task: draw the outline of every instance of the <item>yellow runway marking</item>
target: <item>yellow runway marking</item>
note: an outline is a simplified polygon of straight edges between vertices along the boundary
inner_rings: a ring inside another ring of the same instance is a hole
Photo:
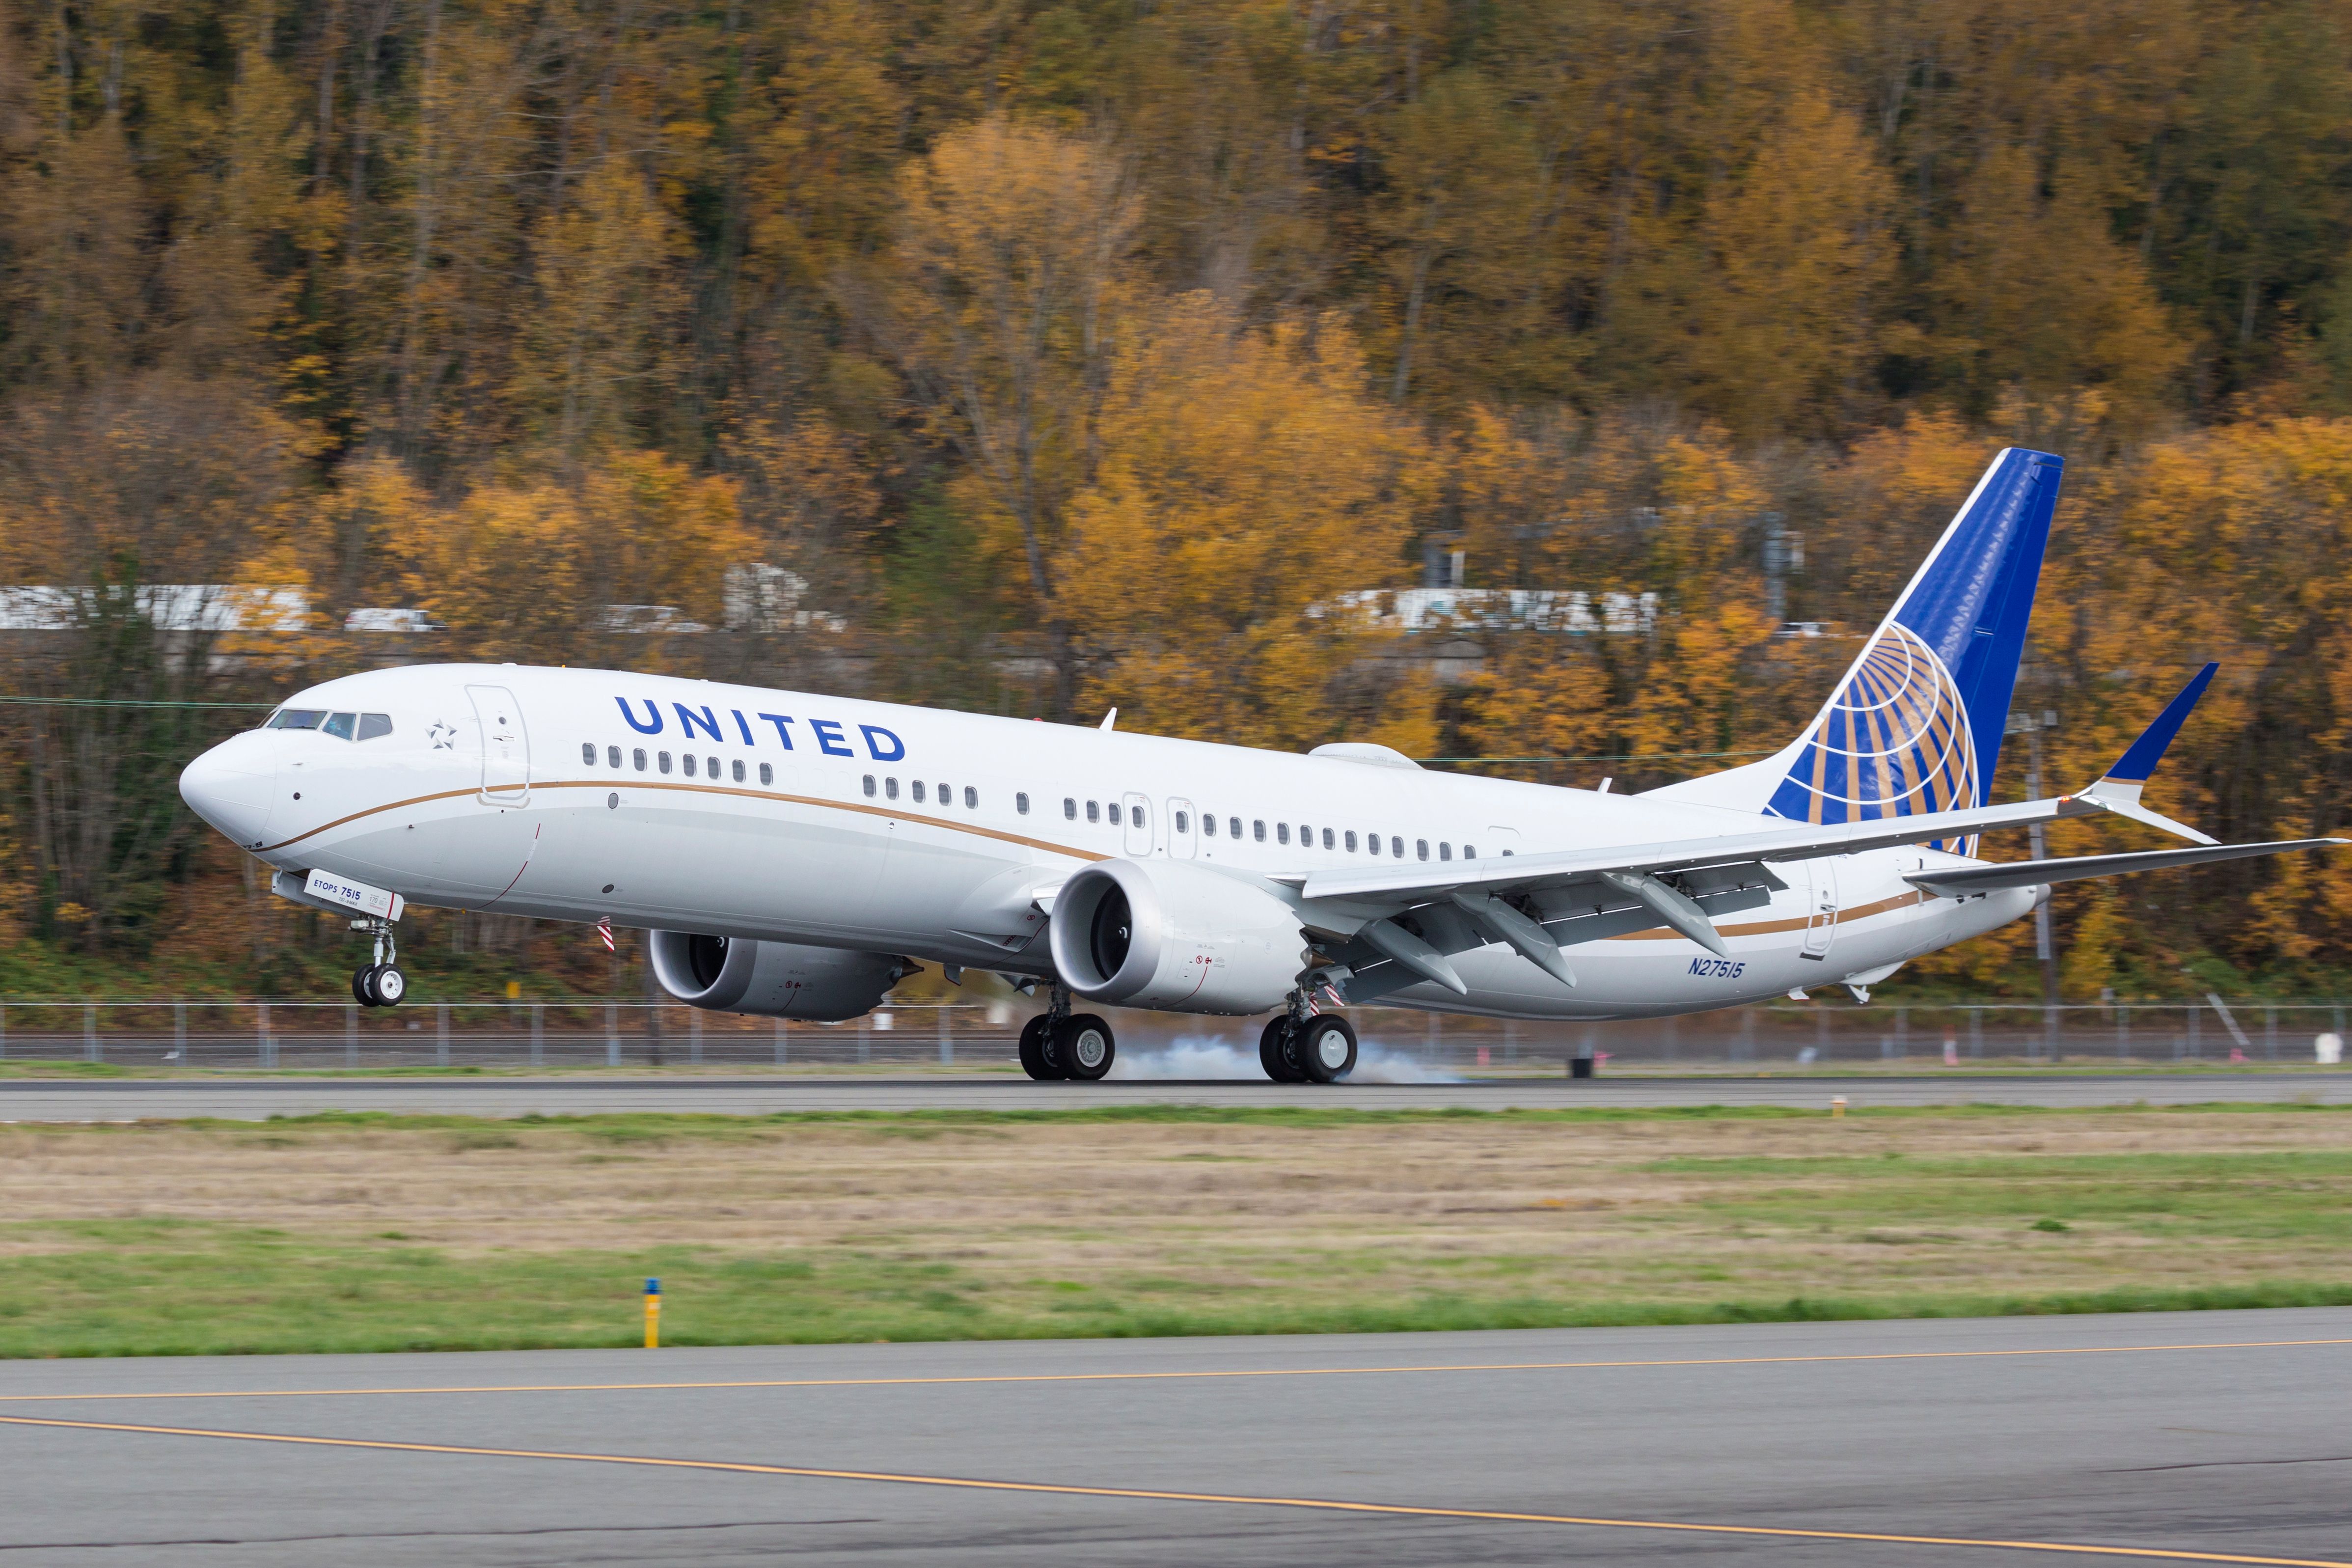
[[[2254,1565],[2258,1568],[2352,1568],[2352,1562],[2099,1544],[1581,1516],[1271,1496],[1102,1487],[640,1456],[508,1448],[1,1415],[2,1425],[224,1439],[353,1449],[606,1464],[621,1466],[894,1484],[983,1491],[1275,1508],[1399,1517],[1458,1520],[1794,1540],[1947,1546],[2128,1559]]]
[[[2134,1354],[2352,1345],[2351,1338],[1972,1351],[1940,1351],[1745,1357],[1488,1363],[936,1376],[636,1382],[587,1384],[96,1393],[0,1395],[0,1403],[504,1394],[520,1393],[655,1391],[1118,1382],[1170,1382],[1291,1377],[1390,1376],[1409,1374],[1734,1366]]]

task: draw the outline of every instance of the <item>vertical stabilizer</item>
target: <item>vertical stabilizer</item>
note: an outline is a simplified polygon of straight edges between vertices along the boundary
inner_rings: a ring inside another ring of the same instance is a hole
[[[1921,814],[1987,804],[2063,472],[2061,457],[2011,447],[2000,452],[1805,732],[1769,760],[1654,792],[1666,796],[1826,825]],[[1941,847],[1966,854],[1973,839]]]

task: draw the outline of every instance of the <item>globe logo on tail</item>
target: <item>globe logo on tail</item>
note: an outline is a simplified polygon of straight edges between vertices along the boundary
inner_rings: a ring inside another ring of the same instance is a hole
[[[1924,641],[1897,622],[1885,625],[1820,716],[1767,808],[1769,814],[1812,824],[1833,824],[1928,814],[1974,805],[1979,801],[1975,743],[1959,689],[1950,671]],[[1971,855],[1976,841],[1971,837],[1937,843],[1937,848]]]

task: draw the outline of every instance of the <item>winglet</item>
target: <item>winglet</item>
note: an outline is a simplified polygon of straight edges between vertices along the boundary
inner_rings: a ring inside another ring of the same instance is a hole
[[[2202,845],[2216,844],[2212,837],[2141,805],[2140,797],[2146,784],[2218,670],[2218,662],[2209,662],[2192,678],[2114,764],[2080,795],[2116,813]]]

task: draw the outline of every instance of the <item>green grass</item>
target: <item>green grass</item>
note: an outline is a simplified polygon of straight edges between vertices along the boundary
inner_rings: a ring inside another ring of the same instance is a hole
[[[513,1254],[462,1258],[393,1238],[335,1245],[236,1226],[131,1220],[7,1227],[46,1231],[58,1249],[12,1258],[0,1295],[0,1357],[37,1357],[610,1347],[639,1342],[642,1279],[663,1279],[665,1343],[695,1344],[1374,1331],[2066,1313],[2352,1304],[2352,1282],[2284,1280],[2015,1295],[1899,1291],[1705,1300],[1582,1300],[1491,1289],[1510,1276],[1496,1259],[1469,1260],[1458,1289],[1379,1300],[1376,1258],[1300,1258],[1301,1277],[1337,1266],[1372,1299],[1332,1300],[1323,1292],[1207,1290],[1181,1278],[1143,1275],[1106,1280],[992,1280],[949,1263],[835,1250],[817,1258],[678,1248]]]

